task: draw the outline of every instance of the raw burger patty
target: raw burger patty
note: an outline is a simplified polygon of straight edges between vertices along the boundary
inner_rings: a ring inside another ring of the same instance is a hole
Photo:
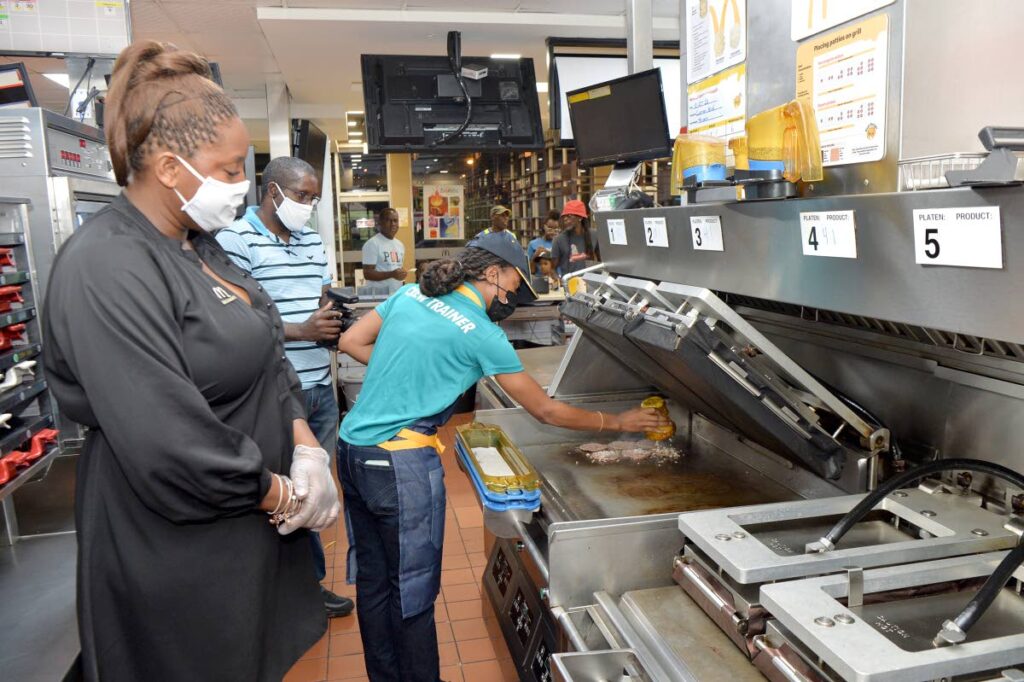
[[[587,453],[592,453],[606,450],[610,447],[604,444],[598,443],[585,443],[579,446],[580,450]]]

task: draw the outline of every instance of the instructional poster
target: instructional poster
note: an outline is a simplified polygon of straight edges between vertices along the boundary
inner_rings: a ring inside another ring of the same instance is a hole
[[[885,156],[887,75],[888,16],[880,15],[837,32],[818,37],[801,45],[797,52],[796,98],[808,100],[816,112],[824,167],[880,160]]]
[[[423,190],[424,222],[424,238],[430,240],[458,240],[464,238],[464,191],[462,185],[424,185]]]
[[[116,56],[128,43],[128,17],[124,0],[0,0],[0,49],[22,52],[55,52],[98,56],[107,55]]]
[[[795,41],[831,28],[895,2],[895,0],[828,0],[792,0],[791,23],[791,38]]]
[[[746,0],[686,0],[686,24],[687,84],[693,84],[731,66],[744,62],[746,58]]]
[[[727,140],[745,133],[746,116],[746,73],[745,64],[740,64],[687,88],[687,132],[694,134],[699,133]],[[727,150],[727,162],[733,164],[731,150]]]

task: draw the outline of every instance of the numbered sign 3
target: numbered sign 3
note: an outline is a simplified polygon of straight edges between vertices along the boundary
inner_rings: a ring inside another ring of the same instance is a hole
[[[720,216],[694,216],[690,218],[691,235],[694,250],[719,251],[724,251],[724,246]]]
[[[924,264],[1001,269],[1003,264],[1000,208],[996,206],[941,209],[917,209],[913,211],[915,242],[915,261],[919,264]]]
[[[627,241],[625,225],[624,219],[608,219],[607,226],[610,244],[615,245],[620,245],[624,246],[628,245]]]
[[[664,217],[643,218],[645,243],[650,247],[660,247],[667,248],[669,245],[668,241],[666,221]]]
[[[803,255],[857,259],[855,219],[853,210],[846,211],[810,212],[800,212],[800,221],[802,249]]]

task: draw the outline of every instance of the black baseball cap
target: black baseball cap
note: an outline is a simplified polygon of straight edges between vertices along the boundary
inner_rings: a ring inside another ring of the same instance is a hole
[[[516,292],[518,302],[528,302],[536,300],[538,296],[530,283],[528,261],[526,255],[521,247],[506,231],[478,235],[467,244],[467,248],[476,248],[484,250],[500,258],[510,266],[515,267],[521,279],[521,283]]]

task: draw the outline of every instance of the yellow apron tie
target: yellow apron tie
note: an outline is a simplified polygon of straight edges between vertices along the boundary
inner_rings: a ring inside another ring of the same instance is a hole
[[[391,452],[428,447],[434,449],[439,455],[443,453],[445,449],[440,439],[436,434],[432,435],[427,435],[408,429],[402,429],[394,438],[388,441],[378,444],[378,447]]]
[[[462,284],[454,290],[456,292],[464,296],[469,299],[482,309],[485,308],[483,301],[477,291],[466,284]]]

